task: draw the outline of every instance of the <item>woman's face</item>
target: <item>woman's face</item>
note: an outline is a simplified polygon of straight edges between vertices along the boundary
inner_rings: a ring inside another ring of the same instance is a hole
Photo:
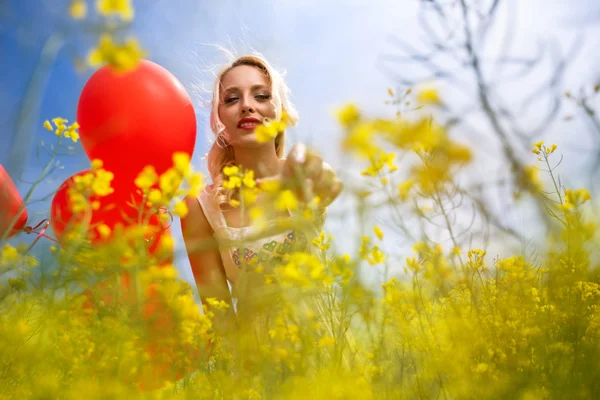
[[[234,146],[258,144],[254,130],[255,126],[263,123],[266,118],[273,120],[276,116],[274,106],[271,101],[272,97],[270,81],[263,72],[254,66],[242,65],[233,68],[222,77],[220,92],[220,103],[218,107],[218,115],[225,128],[225,136],[228,142]]]

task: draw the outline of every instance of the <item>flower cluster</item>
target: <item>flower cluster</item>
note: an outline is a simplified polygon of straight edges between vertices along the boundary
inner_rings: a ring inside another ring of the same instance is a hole
[[[261,143],[268,142],[276,138],[279,133],[284,131],[289,123],[289,119],[284,109],[282,115],[280,119],[275,121],[266,121],[263,124],[256,126],[254,132],[257,137],[257,140]]]
[[[77,122],[72,123],[72,124],[67,126],[68,120],[58,117],[53,119],[52,118],[52,123],[47,120],[44,122],[44,126],[48,131],[53,132],[58,136],[62,136],[66,138],[70,138],[73,142],[77,142],[79,138],[79,134],[78,130],[80,126]]]
[[[111,172],[103,169],[103,164],[101,160],[92,160],[90,171],[80,175],[73,176],[73,185],[67,189],[67,193],[71,208],[75,213],[86,211],[90,205],[91,198],[91,209],[98,210],[100,206],[100,202],[96,198],[107,196],[114,192],[111,183],[115,175]]]
[[[147,53],[140,48],[138,41],[134,38],[129,38],[123,43],[115,43],[112,36],[108,34],[104,34],[100,36],[97,48],[93,49],[88,55],[87,61],[90,66],[97,67],[104,64],[108,64],[119,72],[124,72],[133,69],[142,58],[146,57]]]
[[[181,198],[189,196],[197,196],[202,189],[204,184],[203,178],[201,174],[193,171],[190,161],[190,156],[186,153],[175,153],[173,156],[173,166],[159,176],[152,165],[146,166],[140,173],[135,180],[135,184],[141,191],[145,199],[148,206],[155,211],[164,206],[165,208],[174,200],[173,213],[184,218],[188,211],[186,204]]]
[[[364,118],[355,105],[351,104],[338,111],[338,118],[341,125],[345,128],[346,132],[343,143],[344,148],[369,161],[369,166],[361,173],[366,176],[378,177],[383,185],[387,185],[390,180],[382,175],[384,167],[388,166],[388,174],[395,172],[398,168],[394,163],[395,153],[384,150],[384,146],[391,146],[400,151],[413,150],[422,162],[413,167],[409,178],[400,188],[399,197],[404,200],[408,197],[411,188],[416,185],[420,192],[427,195],[441,191],[445,185],[451,183],[456,172],[471,161],[471,153],[468,148],[453,141],[448,137],[445,129],[427,116],[414,121],[398,118],[393,120],[371,119]]]
[[[139,61],[143,58],[147,56],[147,52],[141,48],[136,38],[130,37],[120,42],[115,40],[114,29],[114,25],[115,19],[129,23],[133,20],[135,13],[133,5],[133,0],[95,0],[95,7],[97,12],[106,19],[107,25],[104,31],[100,36],[96,47],[87,53],[87,65],[93,68],[106,64],[110,65],[115,71],[121,73],[135,68]],[[87,0],[71,0],[68,11],[70,16],[76,20],[84,20],[88,12]],[[84,63],[80,60],[81,68],[85,67]]]
[[[132,0],[95,0],[97,13],[107,17],[115,16],[125,21],[132,21],[134,16],[134,9],[132,4]],[[84,19],[86,17],[88,9],[86,0],[72,0],[69,7],[69,13],[72,18],[78,20]]]

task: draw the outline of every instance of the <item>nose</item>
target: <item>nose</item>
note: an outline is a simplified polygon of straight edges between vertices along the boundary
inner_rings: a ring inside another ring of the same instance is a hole
[[[250,114],[254,112],[256,110],[250,105],[246,105],[242,106],[242,113],[248,113]]]
[[[256,111],[252,104],[251,103],[252,100],[246,96],[244,96],[243,102],[241,110],[243,114],[247,113],[250,114]]]

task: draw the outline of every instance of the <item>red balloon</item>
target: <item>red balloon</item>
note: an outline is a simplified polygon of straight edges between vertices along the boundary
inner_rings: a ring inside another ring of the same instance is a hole
[[[24,228],[28,218],[28,214],[22,199],[13,182],[4,167],[0,164],[0,238],[4,236],[8,231],[7,237],[13,236]]]
[[[102,67],[92,75],[84,87],[78,102],[77,117],[81,142],[85,151],[91,160],[100,158],[104,163],[104,168],[115,174],[115,180],[129,185],[146,165],[153,165],[159,175],[164,172],[173,165],[172,157],[174,152],[184,152],[192,156],[196,138],[196,118],[190,97],[183,86],[171,73],[161,66],[143,59],[133,71],[122,73],[115,72],[108,66]]]
[[[96,229],[98,225],[104,224],[113,230],[118,223],[127,226],[135,224],[140,212],[140,202],[139,195],[125,185],[116,182],[113,193],[107,196],[90,196],[87,210],[74,212],[67,190],[75,185],[74,178],[90,172],[90,170],[85,170],[77,173],[65,180],[54,195],[51,205],[51,212],[50,219],[52,227],[57,239],[61,238],[67,228],[72,227],[76,224],[85,224],[89,226],[90,239],[95,242],[102,238]],[[99,205],[98,209],[93,210],[90,205],[96,201]],[[133,198],[137,207],[128,204]],[[143,207],[143,212],[147,212],[147,207]]]

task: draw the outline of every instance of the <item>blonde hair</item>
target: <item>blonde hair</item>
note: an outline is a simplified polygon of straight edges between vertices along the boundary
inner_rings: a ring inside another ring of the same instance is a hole
[[[266,75],[270,82],[272,97],[271,102],[275,109],[275,119],[277,120],[281,118],[284,109],[288,119],[288,124],[293,126],[297,123],[298,117],[297,111],[288,98],[290,91],[283,78],[283,74],[274,69],[266,59],[261,54],[253,54],[244,56],[234,59],[222,67],[216,77],[213,89],[210,119],[210,128],[216,137],[207,155],[208,170],[212,178],[214,193],[219,205],[230,201],[234,193],[223,188],[222,184],[225,179],[223,168],[235,164],[235,158],[233,148],[223,135],[225,128],[219,117],[218,112],[220,100],[220,87],[223,77],[233,68],[243,65],[252,66],[258,69]],[[278,133],[274,141],[276,153],[279,158],[284,157],[285,130]]]

